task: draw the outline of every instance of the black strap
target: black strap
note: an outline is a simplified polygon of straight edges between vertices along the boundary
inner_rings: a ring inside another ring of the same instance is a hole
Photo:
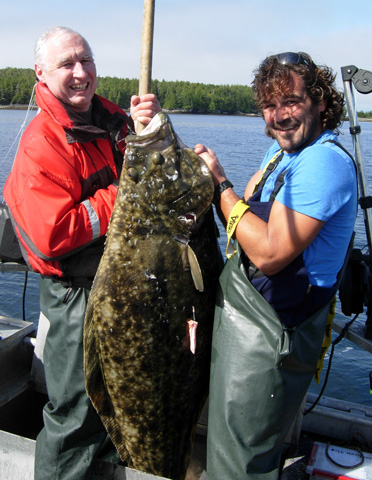
[[[261,180],[257,186],[257,187],[262,189],[268,177],[275,169],[283,157],[284,153],[280,154],[267,168]],[[285,176],[289,169],[281,173],[278,177],[276,181],[269,200],[272,202],[274,201],[281,188],[285,182]],[[334,140],[328,139],[321,143],[333,143],[346,153],[353,161],[356,170],[357,172],[357,168],[353,156],[338,142]]]
[[[286,174],[288,171],[288,169],[280,174],[279,175],[276,181],[270,197],[269,201],[273,202],[279,191],[284,184],[285,183],[284,179]]]
[[[282,159],[284,155],[283,151],[276,159],[267,166],[265,171],[259,183],[256,185],[255,190],[256,191],[261,188],[263,188],[264,184],[265,184],[267,179],[271,173],[275,170],[277,166]]]
[[[332,143],[339,147],[342,150],[353,160],[354,166],[355,164],[355,162],[353,156],[338,142],[334,140],[329,139],[322,142],[322,144],[327,143]]]

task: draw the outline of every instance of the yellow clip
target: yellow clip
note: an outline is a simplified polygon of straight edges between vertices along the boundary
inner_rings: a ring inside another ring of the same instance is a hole
[[[241,200],[236,203],[231,212],[229,218],[226,229],[227,237],[228,238],[226,250],[226,254],[227,258],[229,258],[236,253],[235,249],[231,244],[231,239],[240,220],[244,214],[250,207]]]
[[[314,379],[318,385],[320,381],[320,373],[323,367],[323,363],[324,361],[325,355],[331,344],[331,340],[332,326],[335,315],[336,297],[335,295],[330,304],[327,321],[326,328],[324,335],[323,343],[322,347],[318,361],[315,374],[314,375]]]

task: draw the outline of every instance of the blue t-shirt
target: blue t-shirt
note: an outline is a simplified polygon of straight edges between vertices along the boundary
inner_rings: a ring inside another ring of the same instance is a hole
[[[302,150],[292,153],[285,153],[275,170],[269,175],[262,192],[261,201],[268,201],[278,175],[286,170],[284,184],[277,195],[276,200],[288,207],[298,212],[325,222],[321,230],[310,246],[302,254],[311,284],[323,287],[329,287],[335,284],[338,271],[341,269],[353,231],[357,210],[357,187],[356,172],[353,160],[339,147],[331,142],[323,143],[327,140],[337,140],[337,136],[330,129],[320,135],[314,142]],[[276,140],[267,153],[260,169],[264,169],[266,165],[280,148]]]

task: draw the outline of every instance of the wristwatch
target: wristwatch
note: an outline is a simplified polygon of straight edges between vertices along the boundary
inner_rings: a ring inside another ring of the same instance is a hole
[[[215,205],[219,202],[222,192],[229,188],[233,188],[234,187],[232,183],[228,180],[226,180],[222,182],[215,186],[214,195],[212,201]]]

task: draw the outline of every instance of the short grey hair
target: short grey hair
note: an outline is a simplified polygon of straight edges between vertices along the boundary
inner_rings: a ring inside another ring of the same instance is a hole
[[[50,38],[58,36],[66,35],[72,37],[78,36],[85,42],[88,47],[93,59],[93,54],[90,46],[86,39],[80,34],[72,29],[66,27],[58,26],[54,26],[47,29],[39,38],[36,43],[34,51],[34,55],[35,63],[40,66],[43,70],[47,70],[46,59],[46,46]]]

